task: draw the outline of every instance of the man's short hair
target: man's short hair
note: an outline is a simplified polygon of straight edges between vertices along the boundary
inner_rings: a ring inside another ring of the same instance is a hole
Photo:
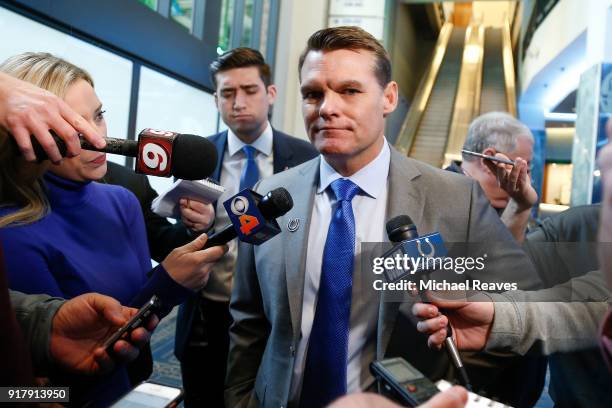
[[[265,61],[261,53],[257,50],[246,47],[240,47],[228,51],[222,54],[210,64],[210,73],[212,82],[215,88],[217,87],[216,74],[225,71],[232,69],[249,67],[253,66],[258,68],[260,76],[266,88],[271,84],[271,71],[269,66]]]
[[[518,137],[526,137],[533,141],[533,136],[529,128],[509,114],[504,112],[489,112],[474,119],[470,125],[463,149],[481,153],[488,148],[494,148],[497,152],[508,153],[515,150]],[[463,154],[462,156],[464,161],[473,161],[479,158],[469,155]]]
[[[353,50],[366,50],[371,52],[375,55],[376,61],[376,65],[374,71],[380,85],[384,88],[391,80],[391,62],[388,54],[382,44],[366,31],[358,27],[350,26],[339,26],[320,30],[311,35],[304,50],[300,56],[299,61],[298,72],[301,82],[301,70],[307,55],[311,51],[321,51],[326,52],[344,49]]]

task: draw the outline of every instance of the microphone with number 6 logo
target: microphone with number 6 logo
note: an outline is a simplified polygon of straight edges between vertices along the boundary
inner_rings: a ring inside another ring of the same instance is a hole
[[[206,178],[213,173],[217,160],[217,150],[213,143],[202,137],[196,135],[182,134],[170,131],[160,131],[148,128],[140,132],[137,141],[124,139],[106,138],[106,146],[100,150],[80,136],[80,142],[83,149],[103,152],[136,158],[135,172],[155,176],[167,177],[174,176],[181,179],[190,180],[198,180]],[[32,143],[36,157],[40,160],[48,159],[46,153],[36,139],[32,137]],[[66,155],[66,145],[62,139],[51,130],[50,131],[62,156]]]
[[[224,244],[237,237],[242,241],[257,245],[261,244],[281,232],[280,227],[275,219],[285,214],[293,207],[293,201],[291,196],[285,188],[280,187],[269,192],[264,196],[248,189],[243,190],[224,202],[225,207],[232,223],[210,237],[203,248],[207,248]]]

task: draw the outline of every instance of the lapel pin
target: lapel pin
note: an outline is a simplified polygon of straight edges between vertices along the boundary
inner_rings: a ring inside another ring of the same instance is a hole
[[[289,220],[287,224],[287,227],[290,232],[295,232],[299,229],[300,223],[299,219],[295,218],[293,218]]]

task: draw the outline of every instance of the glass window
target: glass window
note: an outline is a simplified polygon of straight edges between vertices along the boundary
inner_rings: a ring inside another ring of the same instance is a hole
[[[136,121],[136,132],[148,127],[156,129],[172,130],[180,133],[195,134],[205,136],[216,133],[218,116],[213,95],[146,67],[142,67],[141,70]],[[172,178],[150,177],[149,180],[153,188],[160,192],[169,188],[173,182]]]
[[[265,56],[267,55],[267,48],[268,32],[270,21],[270,0],[264,0],[263,3],[261,29],[259,49],[261,53]]]
[[[193,14],[193,4],[194,0],[171,0],[170,15],[171,19],[191,32],[192,28]]]
[[[254,15],[254,0],[245,0],[244,12],[243,21],[243,29],[241,37],[240,45],[248,47],[250,45],[252,34]]]
[[[49,52],[83,68],[91,74],[95,83],[95,90],[106,111],[106,119],[108,131],[108,136],[116,138],[126,138],[128,131],[128,126],[133,65],[131,61],[108,51],[54,29],[8,10],[0,6],[0,25],[6,38],[18,38],[20,41],[3,41],[0,51],[0,61],[4,61],[8,57],[25,52]],[[125,156],[109,155],[108,160],[125,165]]]
[[[230,49],[231,33],[231,28],[233,16],[234,7],[233,6],[234,0],[223,0],[221,14],[221,18],[219,36],[219,43],[217,48],[217,52],[219,55]]]
[[[139,2],[140,3],[153,10],[157,10],[157,0],[138,0]]]

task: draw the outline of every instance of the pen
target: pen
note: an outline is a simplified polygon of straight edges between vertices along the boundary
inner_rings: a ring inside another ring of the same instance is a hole
[[[511,165],[515,165],[515,162],[511,160],[504,159],[493,156],[487,155],[481,153],[473,152],[468,150],[462,149],[462,153],[474,156],[479,157],[493,161],[501,162],[502,163]]]

